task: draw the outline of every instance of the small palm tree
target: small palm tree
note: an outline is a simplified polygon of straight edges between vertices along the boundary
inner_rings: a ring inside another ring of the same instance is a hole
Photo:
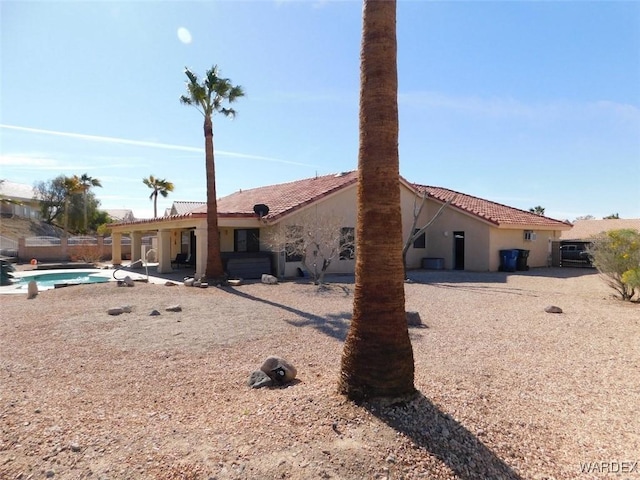
[[[79,177],[75,175],[71,177],[64,177],[63,181],[64,197],[64,232],[65,236],[68,236],[68,225],[70,213],[70,205],[71,197],[82,192],[82,188],[80,184]]]
[[[82,188],[83,200],[84,226],[85,233],[88,227],[87,208],[87,194],[89,190],[93,187],[102,187],[101,183],[98,179],[91,177],[86,173],[81,175],[78,180],[81,190]]]
[[[174,185],[170,182],[165,179],[161,179],[155,178],[152,174],[149,177],[142,180],[145,185],[153,190],[149,197],[150,200],[153,200],[154,210],[154,218],[157,218],[157,200],[158,194],[165,198],[168,196],[168,193],[174,191]]]
[[[232,108],[222,107],[225,102],[232,103],[245,94],[242,87],[232,85],[230,79],[220,77],[217,64],[207,71],[201,84],[197,76],[186,67],[185,72],[188,79],[186,83],[187,94],[180,97],[181,104],[193,106],[204,116],[205,155],[207,188],[207,262],[205,276],[211,280],[220,279],[224,277],[218,228],[217,203],[217,197],[215,181],[215,168],[212,115],[216,112],[228,117],[235,117],[236,111]]]

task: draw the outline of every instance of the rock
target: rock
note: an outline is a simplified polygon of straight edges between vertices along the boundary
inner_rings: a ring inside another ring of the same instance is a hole
[[[131,313],[132,311],[132,306],[130,305],[124,305],[120,307],[122,308],[123,313]]]
[[[182,311],[182,307],[179,305],[173,305],[166,308],[165,311],[172,312],[180,312]]]
[[[419,312],[415,311],[407,311],[406,314],[407,325],[410,326],[423,326],[420,316]]]
[[[121,314],[125,312],[124,311],[122,307],[112,307],[107,310],[108,315],[116,316]]]
[[[171,287],[179,285],[177,283],[170,281],[168,281],[163,285]]]
[[[560,307],[552,305],[545,307],[545,312],[549,313],[553,313],[558,314],[563,313],[563,311]]]
[[[132,287],[135,285],[134,281],[130,276],[126,276],[122,281],[127,287]]]
[[[251,388],[259,388],[273,385],[272,379],[265,373],[261,369],[256,371],[252,372],[247,383]]]
[[[194,285],[195,279],[193,278],[188,278],[188,277],[184,279],[184,285],[189,287],[193,287]]]
[[[267,284],[277,284],[278,282],[277,278],[275,276],[268,274],[263,274],[261,278],[262,283]]]
[[[35,298],[38,294],[38,288],[37,284],[35,280],[31,280],[28,284],[27,293],[27,299],[31,299]]]
[[[285,359],[275,356],[271,356],[266,359],[260,369],[260,370],[268,375],[275,383],[281,384],[290,382],[296,377],[297,371],[295,367]]]
[[[73,452],[79,452],[81,451],[81,447],[78,443],[72,442],[69,446],[70,450]]]
[[[155,309],[150,312],[149,316],[158,316],[162,314],[157,310],[156,311]]]

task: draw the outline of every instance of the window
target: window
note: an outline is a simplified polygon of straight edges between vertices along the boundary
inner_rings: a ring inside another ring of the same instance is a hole
[[[304,231],[302,226],[294,225],[287,225],[286,230],[285,261],[288,262],[297,262],[302,261],[302,257],[304,246]]]
[[[259,229],[236,229],[234,232],[234,252],[260,252]]]
[[[413,243],[413,248],[418,248],[422,249],[426,248],[426,237],[425,232],[421,232],[423,233],[415,239]],[[414,234],[418,232],[420,230],[415,228],[414,233]]]
[[[353,227],[342,227],[340,234],[340,260],[353,260],[355,257],[355,231]]]
[[[535,241],[537,237],[536,233],[530,230],[525,230],[524,233],[524,240],[527,241]]]

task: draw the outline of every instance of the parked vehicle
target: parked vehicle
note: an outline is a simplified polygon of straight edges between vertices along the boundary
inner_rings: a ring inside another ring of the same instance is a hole
[[[561,258],[561,266],[566,267],[592,267],[591,258],[587,249],[589,244],[585,242],[577,242],[570,244],[564,244],[560,246]]]

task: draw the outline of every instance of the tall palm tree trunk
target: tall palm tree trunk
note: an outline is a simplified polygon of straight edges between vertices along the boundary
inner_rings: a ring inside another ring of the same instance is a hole
[[[403,241],[402,235],[398,144],[396,0],[365,0],[363,12],[363,33],[361,51],[360,125],[356,243],[355,291],[352,322],[343,351],[338,390],[352,399],[400,396],[415,392],[413,353],[406,322],[402,254]]]
[[[213,130],[211,117],[205,115],[204,127],[207,191],[207,261],[205,274],[208,280],[222,280],[224,276],[224,272],[220,252],[221,252],[217,212],[217,196],[215,180],[215,166],[213,136]]]

